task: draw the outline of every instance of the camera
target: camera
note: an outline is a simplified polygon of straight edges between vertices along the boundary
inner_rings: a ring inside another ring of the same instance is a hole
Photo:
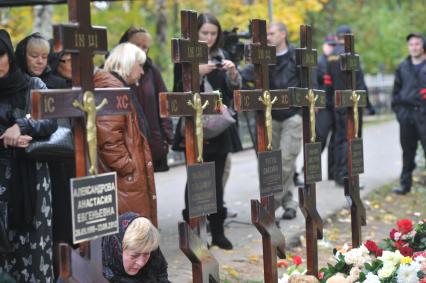
[[[251,38],[251,34],[250,25],[249,26],[249,31],[247,32],[238,32],[238,28],[236,28],[236,27],[229,31],[224,31],[223,35],[224,43],[224,47],[223,47],[229,58],[232,61],[237,65],[239,65],[239,62],[243,59],[244,55],[244,44],[239,40],[242,39],[249,39]]]
[[[212,59],[212,63],[215,64],[216,68],[222,68],[222,63],[223,65],[222,58],[221,56],[213,56]]]

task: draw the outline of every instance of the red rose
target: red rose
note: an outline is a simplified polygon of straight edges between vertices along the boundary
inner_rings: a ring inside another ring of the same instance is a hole
[[[317,276],[319,280],[320,278],[320,280],[324,278],[324,273],[322,272],[318,272],[318,276]]]
[[[297,256],[294,256],[292,260],[295,265],[297,266],[301,264],[302,263],[302,259],[301,257],[296,255]]]
[[[383,249],[378,249],[376,255],[376,257],[378,257],[382,256],[383,252]]]
[[[394,243],[394,246],[398,249],[399,249],[407,244],[407,243],[401,240],[397,241]]]
[[[420,281],[419,283],[426,283],[426,277],[423,277]]]
[[[395,233],[398,232],[396,229],[392,229],[390,232],[390,239],[394,241],[395,241]]]
[[[372,253],[377,254],[378,248],[377,244],[374,241],[368,240],[364,243],[364,245],[369,251],[370,252]]]
[[[399,248],[400,253],[404,256],[410,256],[410,258],[413,254],[413,249],[411,249],[411,248],[407,246],[408,247],[403,247]]]
[[[413,222],[409,219],[401,219],[397,221],[398,230],[403,234],[406,234],[410,232],[413,228]]]

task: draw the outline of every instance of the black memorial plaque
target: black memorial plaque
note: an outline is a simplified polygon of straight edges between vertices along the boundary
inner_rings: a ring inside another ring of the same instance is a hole
[[[190,218],[198,217],[203,216],[217,212],[216,197],[215,168],[214,162],[204,162],[206,163],[190,165],[187,167],[188,183],[188,198],[189,214]]]
[[[259,152],[258,157],[258,167],[260,186],[260,193],[261,197],[265,197],[273,194],[283,192],[282,173],[282,161],[281,150],[275,150],[271,151]]]
[[[352,163],[352,169],[351,174],[352,176],[357,175],[364,173],[364,169],[363,150],[363,142],[362,138],[355,138],[357,139],[352,139],[350,143],[350,148]]]
[[[306,173],[305,180],[306,184],[311,184],[317,182],[322,181],[321,155],[321,143],[317,142],[318,143],[309,143],[305,144],[305,153],[306,159],[305,158],[306,165],[305,163]]]
[[[118,209],[116,172],[78,178],[73,178],[70,180],[71,184],[71,202],[72,214],[73,242],[74,244],[90,240],[112,234],[118,233]]]

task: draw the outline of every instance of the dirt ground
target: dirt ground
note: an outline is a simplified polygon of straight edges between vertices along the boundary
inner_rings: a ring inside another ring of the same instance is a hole
[[[420,213],[422,218],[426,218],[426,169],[416,173],[414,180],[414,185],[411,193],[404,196],[396,195],[390,192],[397,184],[393,183],[385,186],[370,194],[367,198],[363,199],[367,214],[367,226],[363,227],[362,240],[372,240],[379,242],[384,238],[388,237],[390,230],[396,227],[396,221],[401,218],[406,218],[415,219],[414,213]],[[332,252],[333,248],[351,242],[350,223],[350,211],[347,209],[342,209],[332,217],[324,220],[323,240],[318,241],[319,255],[319,267],[325,267],[328,262],[333,262],[333,256]],[[244,282],[251,283],[262,282],[262,259],[261,254],[254,255],[238,265],[238,269],[228,266],[221,266],[221,277],[224,282]],[[306,259],[305,240],[303,235],[299,241],[303,244],[288,249],[287,256],[291,258],[295,255],[300,255],[304,260]],[[279,269],[279,275],[287,270],[283,267]]]

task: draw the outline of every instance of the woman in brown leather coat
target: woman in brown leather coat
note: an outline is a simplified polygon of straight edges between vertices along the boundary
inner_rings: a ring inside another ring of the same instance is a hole
[[[153,224],[157,227],[157,208],[153,166],[150,148],[146,136],[147,130],[142,109],[133,93],[129,102],[131,110],[127,115],[107,116],[97,116],[97,132],[99,159],[99,167],[102,172],[116,171],[118,183],[118,198],[119,214],[127,212],[134,212],[151,220]],[[130,86],[136,85],[143,73],[143,65],[146,60],[146,55],[141,49],[130,43],[124,43],[115,47],[111,52],[104,65],[104,69],[95,74],[95,87],[106,88]]]

